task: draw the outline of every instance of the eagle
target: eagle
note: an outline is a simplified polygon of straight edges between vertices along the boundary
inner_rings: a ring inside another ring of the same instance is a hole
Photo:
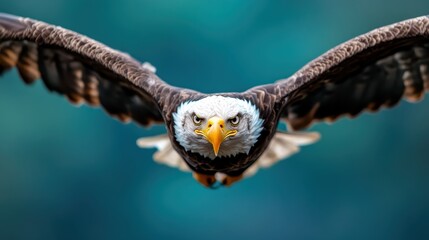
[[[316,142],[319,138],[319,133],[303,131],[313,123],[323,121],[332,122],[343,116],[354,117],[365,111],[373,112],[382,108],[395,106],[402,98],[411,102],[420,101],[429,87],[429,16],[418,17],[379,28],[345,42],[332,49],[310,62],[291,76],[266,85],[257,86],[243,92],[232,92],[209,94],[169,85],[157,76],[155,67],[148,63],[141,63],[125,53],[113,49],[78,33],[39,21],[7,14],[0,14],[0,74],[15,67],[24,83],[31,84],[40,78],[48,90],[64,95],[72,103],[78,105],[83,103],[104,108],[107,113],[123,122],[133,121],[140,125],[165,124],[167,134],[137,139],[138,146],[148,148],[153,147],[158,148],[153,157],[156,162],[190,172],[197,181],[207,187],[229,186],[245,177],[255,174],[259,169],[268,167],[298,151],[301,146]],[[280,122],[287,124],[287,131],[278,130]]]

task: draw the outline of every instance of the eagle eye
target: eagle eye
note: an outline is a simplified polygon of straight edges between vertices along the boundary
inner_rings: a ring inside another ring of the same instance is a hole
[[[194,123],[194,124],[198,126],[198,125],[202,125],[201,124],[204,119],[199,117],[194,113],[192,118]]]
[[[228,120],[233,126],[237,126],[239,124],[240,120],[240,116],[238,115],[234,116],[236,117],[231,118]]]

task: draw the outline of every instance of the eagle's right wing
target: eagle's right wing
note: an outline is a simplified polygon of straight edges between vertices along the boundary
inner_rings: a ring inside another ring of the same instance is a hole
[[[382,107],[391,107],[398,103],[402,97],[409,101],[416,101],[421,99],[425,92],[429,90],[429,16],[423,16],[379,28],[350,40],[332,49],[309,63],[289,78],[280,80],[276,83],[258,87],[250,90],[252,92],[270,92],[275,98],[279,105],[277,114],[286,121],[291,129],[297,130],[304,129],[314,122],[319,121],[333,121],[342,116],[347,115],[353,117],[364,111],[376,111]]]
[[[31,84],[37,79],[41,78],[48,89],[64,95],[73,103],[80,103],[85,102],[94,106],[100,105],[111,115],[123,121],[133,120],[140,124],[145,125],[164,122],[159,103],[169,96],[168,92],[178,92],[162,81],[150,70],[128,55],[110,48],[89,38],[62,28],[37,21],[5,14],[0,14],[0,73],[15,67],[26,84]]]

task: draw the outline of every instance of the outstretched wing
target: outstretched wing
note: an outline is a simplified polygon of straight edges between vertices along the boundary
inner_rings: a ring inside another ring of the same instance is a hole
[[[165,83],[160,80],[154,73],[126,54],[114,50],[102,44],[71,31],[34,20],[4,14],[0,14],[0,73],[15,67],[26,84],[31,84],[40,77],[48,89],[64,95],[73,103],[87,103],[94,106],[100,105],[111,115],[123,121],[133,120],[143,125],[148,125],[154,122],[163,122],[163,118],[159,109],[155,96],[162,90],[168,87]]]
[[[297,130],[308,127],[312,122],[321,120],[332,121],[343,115],[355,116],[364,110],[377,111],[381,106],[392,107],[403,97],[407,100],[412,102],[420,100],[423,96],[425,91],[429,91],[429,17],[425,16],[408,20],[377,29],[346,42],[334,48],[308,64],[288,79],[281,80],[271,85],[263,86],[281,99],[282,109],[281,117],[287,121],[290,128]]]

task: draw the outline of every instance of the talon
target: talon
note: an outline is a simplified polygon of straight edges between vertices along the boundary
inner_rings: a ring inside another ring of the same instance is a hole
[[[236,176],[225,176],[222,182],[222,185],[229,187],[230,186],[234,183],[242,179],[243,178],[243,174]]]
[[[203,185],[207,187],[211,187],[216,181],[215,176],[213,175],[209,175],[193,172],[193,176],[195,180],[196,180]]]

